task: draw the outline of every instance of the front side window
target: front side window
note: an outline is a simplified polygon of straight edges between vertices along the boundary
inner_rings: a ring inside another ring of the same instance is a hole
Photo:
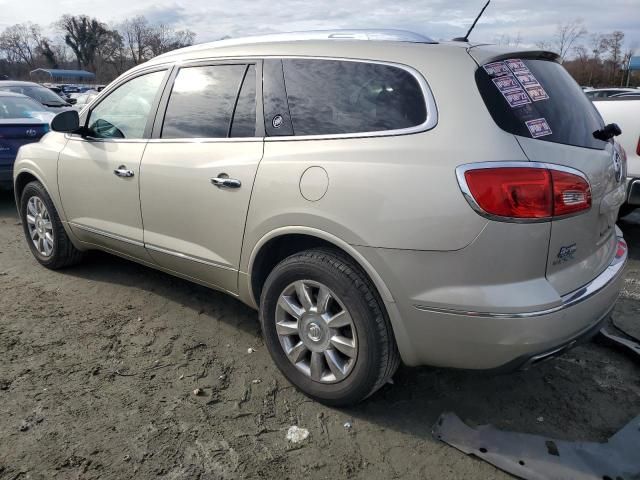
[[[167,106],[160,138],[227,138],[232,131],[234,136],[253,136],[255,132],[255,67],[241,64],[226,64],[222,65],[187,67],[181,69],[176,77]],[[233,124],[234,111],[236,115]]]
[[[158,71],[139,76],[120,86],[111,93],[92,110],[89,117],[88,124],[92,136],[99,138],[138,139],[143,138],[155,98],[165,75],[165,71]]]
[[[403,68],[388,65],[353,61],[297,59],[283,59],[284,80],[294,135],[323,135],[361,133],[405,129],[423,124],[427,117],[426,104],[422,89],[416,77]]]

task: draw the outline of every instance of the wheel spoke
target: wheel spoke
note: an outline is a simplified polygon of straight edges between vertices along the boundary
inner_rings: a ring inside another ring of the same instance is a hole
[[[313,306],[309,289],[302,280],[295,283],[295,288],[297,295],[299,301],[302,307],[306,311],[310,311]]]
[[[278,302],[279,306],[286,311],[286,312],[298,321],[304,312],[304,310],[298,306],[293,303],[292,298],[287,296],[281,295]]]
[[[35,225],[35,217],[33,215],[27,214],[26,217],[27,223],[30,225]]]
[[[352,358],[356,355],[355,340],[342,336],[335,335],[331,338],[330,343],[339,351],[348,357]]]
[[[331,295],[329,291],[325,286],[320,286],[317,299],[317,310],[318,314],[324,314],[327,310],[328,305],[331,298]]]
[[[44,243],[44,239],[43,237],[39,235],[38,237],[37,244],[38,251],[43,254],[45,254]]]
[[[307,351],[307,348],[301,340],[296,345],[291,348],[287,354],[290,359],[294,364],[298,363]]]
[[[44,228],[48,231],[52,231],[52,225],[51,221],[47,220],[43,222],[43,228]]]
[[[352,320],[349,314],[346,310],[342,310],[327,320],[327,325],[331,328],[340,328],[352,325]]]
[[[324,370],[324,355],[319,352],[312,352],[311,356],[310,367],[311,378],[316,381],[320,381]]]
[[[28,212],[32,214],[34,217],[38,213],[35,205],[35,201],[32,200],[34,199],[30,199],[27,205]]]
[[[337,354],[334,349],[329,349],[324,352],[325,358],[328,366],[331,372],[333,373],[337,380],[341,380],[345,375],[343,368],[340,364],[339,358]]]
[[[31,237],[34,242],[37,240],[38,234],[37,229],[35,228],[29,228],[29,233]]]
[[[289,336],[290,335],[298,335],[299,333],[298,325],[298,321],[281,321],[276,323],[276,330],[279,335]]]

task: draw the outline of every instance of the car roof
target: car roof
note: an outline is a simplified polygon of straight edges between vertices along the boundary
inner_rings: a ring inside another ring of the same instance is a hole
[[[0,96],[5,97],[11,97],[30,98],[26,95],[19,93],[7,91],[0,90]]]
[[[433,45],[441,43],[421,34],[402,30],[368,29],[339,30],[321,30],[250,36],[239,38],[224,39],[195,45],[171,51],[153,58],[147,65],[164,63],[178,60],[222,56],[285,55],[305,51],[308,55],[331,56],[336,56],[336,42],[340,42],[340,56],[352,56],[351,54],[343,55],[343,51],[352,51],[359,50],[363,55],[375,57],[375,52],[379,50],[381,46],[426,44]],[[469,43],[461,42],[444,42],[458,44],[462,47],[468,47]]]
[[[0,86],[43,86],[39,84],[34,82],[22,81],[6,80],[2,80],[4,81],[0,81]],[[45,88],[47,87],[42,87]]]

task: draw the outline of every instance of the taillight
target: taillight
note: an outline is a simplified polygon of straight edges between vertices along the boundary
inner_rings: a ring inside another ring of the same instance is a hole
[[[552,165],[542,164],[512,163],[507,165],[497,162],[492,163],[463,165],[457,169],[458,178],[462,189],[468,200],[476,210],[494,217],[502,217],[506,219],[541,220],[573,214],[589,209],[591,205],[591,190],[588,182],[580,172],[564,168],[560,169]]]

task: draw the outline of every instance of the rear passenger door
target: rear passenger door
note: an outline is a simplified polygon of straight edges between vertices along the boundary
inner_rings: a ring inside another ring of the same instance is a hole
[[[180,274],[232,293],[237,292],[237,278],[244,227],[253,183],[263,152],[263,131],[261,102],[257,101],[262,96],[260,61],[245,61],[183,65],[175,71],[161,101],[152,136],[143,155],[140,179],[140,193],[144,232],[144,243],[151,256],[163,267]]]

